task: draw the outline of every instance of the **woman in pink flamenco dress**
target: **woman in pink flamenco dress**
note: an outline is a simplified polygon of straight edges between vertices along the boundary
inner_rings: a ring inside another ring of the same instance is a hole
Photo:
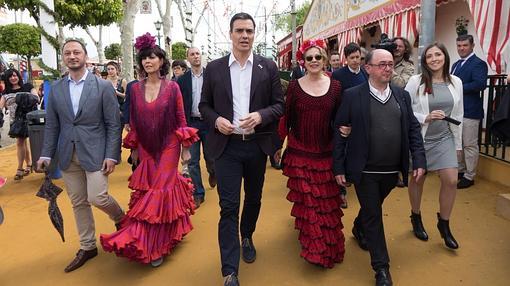
[[[183,162],[190,159],[189,147],[198,139],[197,130],[186,126],[181,93],[177,84],[164,78],[170,66],[165,53],[160,47],[155,45],[155,39],[147,33],[137,39],[135,47],[139,50],[138,63],[146,72],[147,78],[133,85],[130,103],[130,129],[122,145],[134,151],[132,156],[138,157],[140,163],[129,179],[129,187],[133,190],[129,204],[129,209],[117,232],[107,235],[103,234],[100,238],[104,250],[140,263],[150,263],[155,267],[161,265],[164,256],[171,253],[174,248],[192,228],[190,217],[194,208],[191,179],[185,178],[178,172],[179,154]]]

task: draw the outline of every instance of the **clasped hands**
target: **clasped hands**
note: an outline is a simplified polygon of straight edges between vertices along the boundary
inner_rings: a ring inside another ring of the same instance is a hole
[[[251,112],[245,117],[241,119],[240,120],[241,124],[238,126],[243,129],[249,129],[247,130],[253,129],[262,122],[262,119],[260,113],[256,112]],[[235,126],[228,120],[225,118],[220,116],[216,120],[216,127],[222,134],[227,135],[231,135],[234,130]]]

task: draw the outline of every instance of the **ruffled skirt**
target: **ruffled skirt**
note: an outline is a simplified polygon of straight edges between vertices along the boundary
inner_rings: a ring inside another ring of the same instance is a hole
[[[121,256],[137,262],[148,263],[170,254],[173,249],[192,228],[190,217],[193,213],[194,205],[192,197],[193,187],[190,179],[182,177],[174,168],[175,175],[168,178],[162,187],[153,187],[150,183],[151,167],[147,161],[142,161],[131,177],[129,187],[134,190],[131,194],[129,206],[130,209],[121,223],[121,229],[109,235],[101,235],[100,240],[105,252],[115,252],[117,256]]]
[[[341,201],[339,187],[336,183],[332,170],[332,161],[331,156],[324,158],[313,158],[288,152],[284,158],[284,165],[283,174],[288,177],[287,186],[290,190],[286,198],[294,204],[291,213],[295,218],[295,228],[299,230],[299,240],[302,247],[300,255],[309,262],[323,267],[332,268],[334,264],[342,262],[345,250],[344,245],[345,238],[342,231],[343,227],[341,220],[343,213],[340,207]]]

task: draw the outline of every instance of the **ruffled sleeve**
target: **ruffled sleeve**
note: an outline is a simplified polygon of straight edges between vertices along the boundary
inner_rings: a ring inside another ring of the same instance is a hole
[[[123,147],[129,149],[137,149],[138,145],[138,142],[136,134],[134,130],[132,129],[131,129],[123,140]]]
[[[179,127],[175,132],[176,136],[177,135],[178,139],[184,147],[190,147],[191,145],[199,140],[198,131],[198,129],[189,127]]]

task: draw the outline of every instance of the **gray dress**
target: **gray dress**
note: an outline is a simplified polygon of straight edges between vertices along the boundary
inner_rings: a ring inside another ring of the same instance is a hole
[[[429,124],[424,140],[424,145],[426,153],[427,165],[427,171],[433,171],[448,168],[458,168],[456,151],[453,133],[452,133],[448,122],[443,120],[434,120]],[[443,110],[447,116],[450,116],[453,108],[454,100],[452,95],[446,83],[433,83],[433,95],[428,94],[429,108],[430,111],[437,110]]]

